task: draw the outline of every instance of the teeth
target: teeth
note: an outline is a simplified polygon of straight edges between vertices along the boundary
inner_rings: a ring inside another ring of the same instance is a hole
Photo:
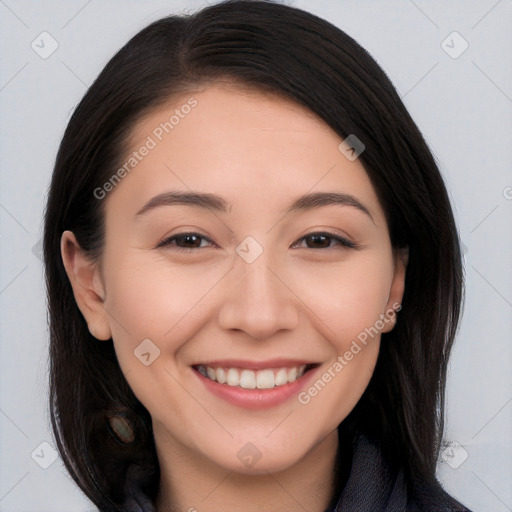
[[[228,370],[227,377],[227,384],[231,386],[239,386],[240,382],[239,376],[239,372],[235,369],[231,368]]]
[[[275,384],[276,386],[280,386],[285,384],[289,381],[288,380],[287,370],[283,368],[279,370],[275,376]]]
[[[214,368],[207,366],[199,365],[197,369],[203,375],[214,381],[234,387],[240,387],[246,389],[271,389],[277,386],[281,386],[293,382],[304,374],[307,365],[302,365],[298,367],[270,369],[266,369],[255,371],[247,369],[229,368]]]
[[[220,383],[223,384],[225,383],[227,379],[226,377],[226,373],[223,368],[217,368],[215,372],[215,376],[211,378],[213,379],[211,380],[216,380]]]
[[[256,380],[256,384],[258,389],[270,389],[274,387],[275,383],[274,372],[270,369],[266,369],[257,373]]]
[[[240,387],[244,388],[245,389],[252,389],[256,388],[256,376],[254,372],[250,370],[244,370],[241,372],[240,379]]]

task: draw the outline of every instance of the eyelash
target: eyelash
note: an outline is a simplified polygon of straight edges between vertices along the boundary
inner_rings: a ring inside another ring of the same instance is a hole
[[[172,243],[175,241],[190,236],[198,237],[205,240],[211,244],[215,245],[215,243],[205,236],[195,232],[186,232],[173,235],[161,241],[157,246],[157,248],[173,245],[175,249],[186,252],[190,252],[197,249],[204,249],[204,247],[197,247],[191,248],[181,247]],[[329,238],[336,241],[341,246],[345,248],[355,249],[359,248],[355,243],[343,237],[341,237],[332,233],[321,231],[323,232],[313,232],[306,235],[293,244],[294,245],[302,241],[315,236],[320,236]],[[311,248],[314,250],[331,249],[334,247],[330,246],[326,248]]]

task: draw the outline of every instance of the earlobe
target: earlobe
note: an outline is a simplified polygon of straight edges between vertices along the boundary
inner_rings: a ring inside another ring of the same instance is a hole
[[[105,293],[97,264],[89,259],[79,245],[74,234],[70,231],[63,231],[61,238],[61,255],[66,272],[71,285],[76,302],[86,321],[90,332],[96,339],[107,340],[111,338],[111,332],[107,312],[104,305]]]
[[[390,292],[388,302],[386,306],[386,310],[384,314],[386,319],[384,329],[382,329],[382,333],[390,332],[394,327],[397,321],[397,315],[401,308],[401,304],[405,288],[405,282],[406,270],[408,262],[409,252],[408,247],[395,250],[395,266],[393,278],[390,289]]]

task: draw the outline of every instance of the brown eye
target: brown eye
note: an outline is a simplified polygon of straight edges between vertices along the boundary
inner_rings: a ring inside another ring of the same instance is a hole
[[[325,235],[316,234],[312,235],[311,235],[306,238],[306,242],[309,248],[326,248],[330,246],[331,238]]]
[[[306,242],[306,248],[315,249],[329,249],[338,246],[349,248],[356,248],[356,244],[342,237],[335,235],[331,233],[325,233],[321,232],[319,233],[311,233],[300,239],[297,243],[304,241]]]
[[[178,249],[188,250],[193,249],[200,249],[206,247],[202,244],[203,240],[210,244],[214,244],[208,238],[198,233],[181,233],[165,239],[159,243],[157,247],[174,246]]]

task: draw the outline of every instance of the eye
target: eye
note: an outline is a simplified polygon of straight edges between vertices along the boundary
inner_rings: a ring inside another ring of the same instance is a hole
[[[329,249],[334,248],[334,246],[338,246],[349,248],[357,248],[356,244],[345,238],[328,232],[314,232],[316,233],[311,233],[303,237],[294,244],[294,246],[304,241],[306,242],[306,248],[317,249]],[[333,246],[332,242],[335,242]]]
[[[307,235],[298,240],[292,247],[297,247],[301,242],[305,242],[306,246],[302,248],[317,249],[331,249],[339,246],[349,248],[357,248],[356,244],[345,238],[328,232],[315,232]],[[199,233],[191,232],[186,232],[173,235],[161,241],[156,248],[172,246],[179,250],[190,251],[194,249],[201,249],[211,245],[216,245],[209,238]]]
[[[202,242],[205,241],[210,244],[214,245],[214,243],[208,238],[198,233],[190,232],[185,233],[180,233],[169,237],[161,241],[157,246],[157,248],[161,247],[170,246],[175,246],[179,250],[189,251],[193,249],[200,249],[206,247]]]

